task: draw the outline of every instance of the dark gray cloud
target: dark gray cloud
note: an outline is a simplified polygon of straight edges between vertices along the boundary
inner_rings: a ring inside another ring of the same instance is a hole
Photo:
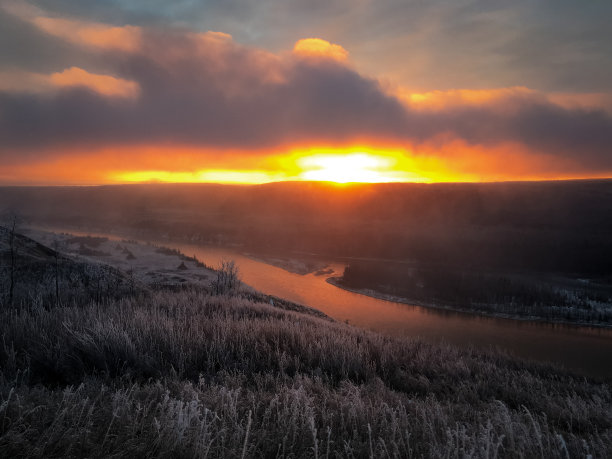
[[[0,69],[14,67],[42,72],[54,70],[68,62],[77,60],[82,62],[86,59],[78,58],[79,51],[72,46],[60,40],[50,36],[32,27],[28,26],[21,20],[9,14],[0,7]]]

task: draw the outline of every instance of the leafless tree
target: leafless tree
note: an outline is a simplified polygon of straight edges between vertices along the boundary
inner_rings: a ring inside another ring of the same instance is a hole
[[[14,298],[15,274],[17,267],[16,259],[16,255],[17,250],[15,242],[15,237],[17,225],[17,216],[13,214],[9,226],[9,261],[10,265],[9,267],[10,273],[9,294],[8,305],[13,308]]]
[[[53,242],[54,255],[55,263],[55,290],[56,306],[59,306],[60,302],[59,289],[59,260],[60,256],[59,251],[59,242],[56,238]]]
[[[238,268],[234,260],[222,260],[217,270],[216,277],[212,283],[214,293],[218,295],[221,294],[232,293],[237,289],[240,283]]]

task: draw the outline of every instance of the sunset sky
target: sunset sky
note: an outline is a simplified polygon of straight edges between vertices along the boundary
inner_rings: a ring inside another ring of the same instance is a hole
[[[207,1],[109,0],[105,1],[61,0],[22,1],[0,0],[0,184],[93,184],[161,181],[190,182],[257,183],[285,180],[326,180],[342,182],[437,181],[482,181],[612,177],[612,1],[518,0],[511,2],[492,0],[308,0],[213,0]]]

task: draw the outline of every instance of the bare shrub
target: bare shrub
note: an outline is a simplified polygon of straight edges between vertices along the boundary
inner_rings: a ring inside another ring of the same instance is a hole
[[[216,271],[216,276],[212,283],[212,287],[213,291],[216,295],[229,294],[235,293],[240,285],[239,270],[234,260],[222,260]]]

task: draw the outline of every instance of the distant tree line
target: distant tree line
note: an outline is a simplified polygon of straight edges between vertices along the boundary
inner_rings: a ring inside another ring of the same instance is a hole
[[[555,282],[536,275],[531,275],[474,271],[441,265],[437,266],[433,265],[425,266],[361,261],[349,263],[339,281],[342,286],[355,289],[368,289],[420,302],[451,306],[460,309],[525,316],[536,316],[541,318],[606,323],[612,322],[612,289],[608,286],[595,286],[591,287],[587,284],[581,287],[566,287],[561,281]]]

